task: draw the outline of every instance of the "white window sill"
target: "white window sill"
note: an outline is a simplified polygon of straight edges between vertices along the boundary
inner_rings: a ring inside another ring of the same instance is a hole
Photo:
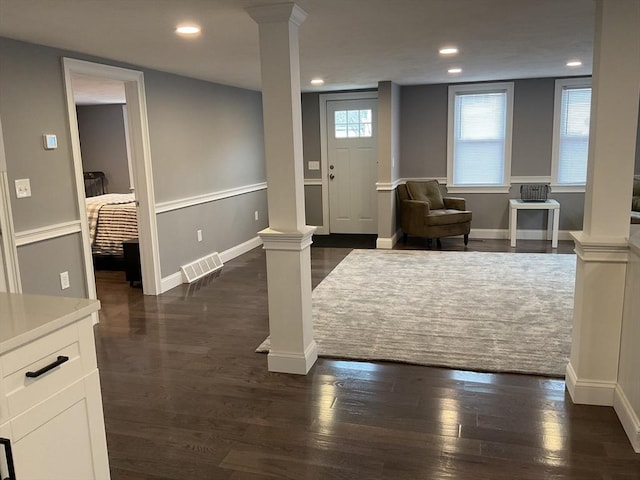
[[[585,193],[586,189],[586,185],[563,185],[551,184],[551,193]]]
[[[475,193],[488,194],[508,194],[510,189],[510,185],[496,185],[484,186],[480,185],[468,186],[457,186],[447,185],[447,192],[455,194],[471,194]]]

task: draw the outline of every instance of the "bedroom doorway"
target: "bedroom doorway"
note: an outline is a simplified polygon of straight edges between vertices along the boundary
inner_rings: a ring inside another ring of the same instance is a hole
[[[131,220],[121,221],[126,210],[133,211],[133,228],[137,224],[143,293],[149,295],[160,294],[160,269],[154,199],[143,73],[136,71],[72,59],[64,58],[63,63],[79,211],[81,222],[86,279],[89,297],[96,298],[95,275],[93,261],[93,247],[102,248],[110,243],[112,248],[119,247],[121,255],[122,240],[115,237],[109,240],[113,230],[108,233],[104,244],[95,244],[99,231],[92,226],[98,218],[91,213],[91,208],[85,208],[85,171],[83,167],[78,120],[79,115],[76,109],[76,86],[84,84],[83,93],[90,95],[114,95],[110,102],[116,105],[109,114],[119,114],[125,131],[119,148],[120,168],[114,168],[108,176],[103,170],[108,170],[109,166],[95,171],[91,165],[88,178],[95,181],[93,186],[104,193],[105,185],[117,186],[117,194],[129,197],[110,200],[108,205],[104,204],[99,209],[111,210],[111,218],[119,223],[118,228],[132,229]],[[134,229],[133,233],[117,233],[131,237],[136,234]],[[92,85],[97,91],[91,90]]]

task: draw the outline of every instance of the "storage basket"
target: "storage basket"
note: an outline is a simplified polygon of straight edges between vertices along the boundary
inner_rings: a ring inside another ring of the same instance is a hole
[[[521,200],[527,202],[543,202],[547,200],[548,194],[551,190],[549,184],[523,184],[520,188]]]

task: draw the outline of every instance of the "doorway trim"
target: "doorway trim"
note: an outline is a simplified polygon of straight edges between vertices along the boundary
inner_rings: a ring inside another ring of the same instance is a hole
[[[21,293],[22,291],[17,252],[10,199],[10,194],[6,160],[1,119],[0,120],[0,235],[2,243],[0,246],[0,261],[3,261],[6,271],[2,273],[2,268],[0,265],[0,272],[2,287],[1,291],[6,291],[10,293]]]
[[[338,100],[347,100],[378,99],[378,91],[368,91],[364,92],[355,92],[337,93],[319,94],[320,131],[321,169],[322,175],[321,179],[322,211],[322,217],[323,221],[322,226],[317,229],[315,233],[327,235],[331,233],[329,223],[329,184],[328,161],[328,143],[327,120],[327,102]]]
[[[144,78],[144,72],[63,57],[64,76],[75,178],[83,247],[87,288],[89,298],[96,299],[96,291],[92,254],[90,245],[86,210],[82,207],[85,202],[83,172],[76,109],[72,84],[72,74],[74,73],[116,80],[124,82],[127,107],[127,125],[130,135],[133,172],[136,196],[138,203],[138,229],[140,241],[140,256],[143,284],[143,293],[147,295],[158,295],[161,291],[160,265],[150,147]]]

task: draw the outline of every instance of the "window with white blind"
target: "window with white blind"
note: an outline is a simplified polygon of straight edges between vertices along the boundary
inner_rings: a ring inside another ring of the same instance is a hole
[[[448,164],[447,187],[449,191],[470,192],[474,190],[485,192],[489,191],[502,192],[508,191],[510,174],[512,117],[513,109],[513,83],[493,83],[487,84],[449,86]]]
[[[581,191],[586,183],[589,137],[591,98],[591,79],[587,78],[557,80],[555,89],[554,122],[553,149],[552,158],[552,184],[555,190],[564,187],[577,187]]]

